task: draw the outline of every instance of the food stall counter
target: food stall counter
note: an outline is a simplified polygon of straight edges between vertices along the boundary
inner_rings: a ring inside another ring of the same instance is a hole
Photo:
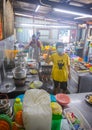
[[[71,101],[69,105],[66,107],[73,108],[71,107],[76,107],[82,114],[91,126],[92,128],[92,104],[89,104],[86,100],[86,96],[91,94],[92,96],[92,92],[88,92],[90,93],[81,93],[71,94],[67,95],[69,96]]]
[[[86,100],[86,96],[91,95],[92,95],[92,92],[88,92],[90,93],[82,93],[72,94],[68,94],[68,95],[70,98],[70,102],[67,106],[63,107],[63,110],[67,108],[71,108],[75,107],[77,110],[81,112],[81,113],[88,122],[92,128],[92,104],[89,104]],[[14,99],[10,99],[10,102],[13,107]]]

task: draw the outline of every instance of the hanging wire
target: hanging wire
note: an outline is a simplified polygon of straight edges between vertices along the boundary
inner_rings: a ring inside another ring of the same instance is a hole
[[[39,0],[40,4],[44,6],[51,7],[50,5],[46,4],[43,3],[42,0]]]

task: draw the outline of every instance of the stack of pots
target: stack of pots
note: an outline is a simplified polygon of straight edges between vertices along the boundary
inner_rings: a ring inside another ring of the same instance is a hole
[[[0,94],[0,116],[2,114],[6,114],[7,116],[12,117],[12,106],[11,108],[10,103],[7,95],[5,94]]]
[[[16,86],[23,86],[25,83],[27,71],[26,69],[20,66],[15,68],[14,67],[13,74],[14,82]]]
[[[25,59],[26,55],[23,53],[18,53],[16,57],[17,57],[17,61],[15,61],[15,67],[22,66],[20,67],[26,68],[26,60]]]

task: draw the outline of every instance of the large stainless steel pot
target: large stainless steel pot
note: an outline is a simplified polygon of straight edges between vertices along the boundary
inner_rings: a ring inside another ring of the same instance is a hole
[[[20,53],[15,57],[17,57],[17,61],[15,61],[15,67],[16,67],[20,66],[25,68],[27,63],[26,62],[26,56],[25,58],[26,55],[22,53]]]
[[[13,77],[16,79],[22,79],[26,78],[27,70],[25,68],[18,66],[20,67],[15,67],[17,68],[13,69]]]
[[[18,57],[26,57],[26,54],[22,52],[20,52],[15,56]]]
[[[15,67],[20,67],[18,66],[25,68],[26,68],[26,64],[23,60],[23,62],[19,61],[15,61]]]
[[[18,86],[22,86],[20,87],[24,86],[26,79],[27,78],[19,79],[15,79],[14,77],[14,82],[16,86],[17,87]]]

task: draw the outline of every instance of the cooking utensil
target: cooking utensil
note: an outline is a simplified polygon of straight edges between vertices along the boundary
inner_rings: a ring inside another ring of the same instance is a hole
[[[20,87],[24,86],[26,79],[27,78],[19,79],[14,78],[14,82],[16,86],[22,86]]]
[[[27,72],[28,71],[24,68],[19,66],[20,67],[16,67],[13,71],[13,77],[16,79],[22,79],[26,78]]]

